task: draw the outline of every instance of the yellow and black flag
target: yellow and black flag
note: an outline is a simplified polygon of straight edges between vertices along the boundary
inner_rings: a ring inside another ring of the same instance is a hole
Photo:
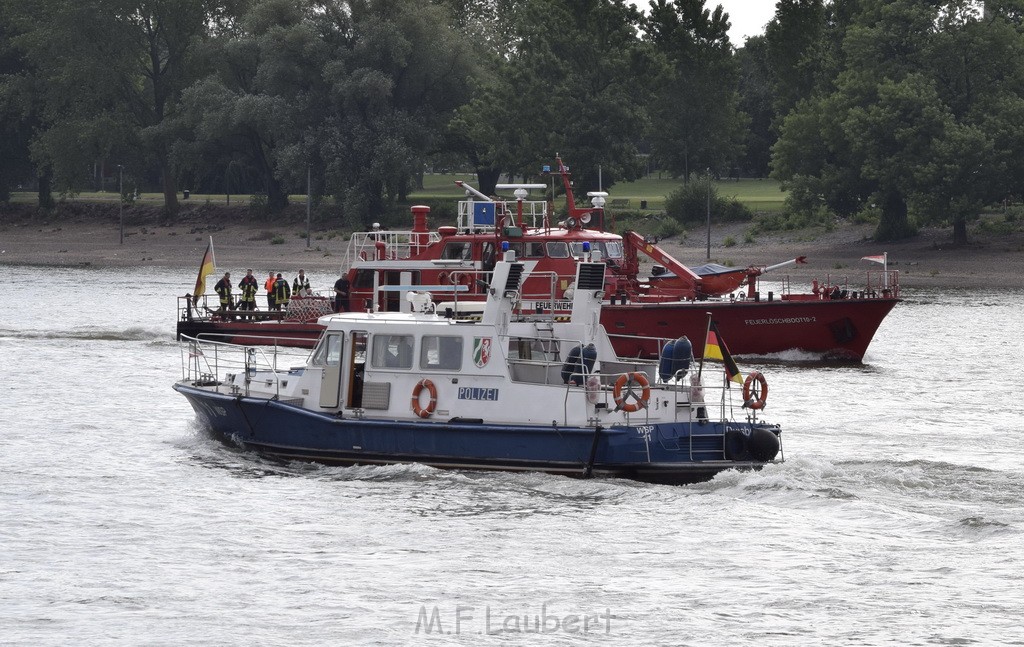
[[[719,332],[715,323],[712,320],[709,324],[703,358],[706,359],[717,359],[723,362],[728,380],[743,384],[743,378],[735,362],[731,356],[726,345]]]
[[[198,275],[196,284],[193,295],[197,297],[205,293],[206,278],[215,271],[215,262],[213,248],[212,236],[211,235],[208,247],[202,260]]]

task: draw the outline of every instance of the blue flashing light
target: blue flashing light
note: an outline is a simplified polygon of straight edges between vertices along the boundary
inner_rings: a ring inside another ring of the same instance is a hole
[[[584,241],[583,244],[583,251],[589,253],[591,250],[591,245],[589,241]]]
[[[510,250],[510,246],[508,241],[501,241],[501,246],[502,252],[506,252]]]
[[[551,169],[551,166],[549,165],[543,165],[543,172],[546,173],[550,173]]]

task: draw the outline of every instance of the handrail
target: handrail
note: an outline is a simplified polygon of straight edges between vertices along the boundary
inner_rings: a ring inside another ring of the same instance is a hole
[[[304,350],[300,352],[294,347],[275,345],[271,346],[241,345],[197,337],[182,336],[181,352],[182,356],[182,380],[200,382],[202,386],[213,387],[220,393],[222,384],[219,377],[224,372],[234,370],[236,375],[243,373],[246,377],[244,385],[232,383],[228,390],[236,392],[244,386],[246,395],[248,395],[248,385],[252,376],[259,372],[269,373],[273,375],[275,396],[280,397],[280,388],[281,372],[291,371],[293,367],[283,368],[279,366],[281,360],[292,357],[306,365],[310,352]]]

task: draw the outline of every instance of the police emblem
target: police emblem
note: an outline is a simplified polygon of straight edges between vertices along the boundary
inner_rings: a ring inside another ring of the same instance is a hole
[[[476,337],[473,342],[473,355],[475,365],[479,368],[483,368],[488,362],[491,357],[492,351],[492,338],[488,337],[484,338]]]

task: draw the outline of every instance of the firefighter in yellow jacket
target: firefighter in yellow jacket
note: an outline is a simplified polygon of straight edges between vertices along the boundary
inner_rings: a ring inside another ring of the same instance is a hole
[[[241,292],[239,307],[242,310],[254,311],[256,306],[256,294],[259,288],[259,283],[253,275],[253,269],[248,269],[245,277],[239,282],[238,287]]]
[[[291,291],[288,281],[284,279],[281,273],[278,273],[273,286],[273,292],[275,301],[274,310],[282,310],[282,305],[286,311],[290,299]]]
[[[232,285],[230,279],[230,273],[225,273],[222,279],[218,281],[215,286],[215,290],[219,297],[220,306],[218,310],[219,315],[226,316],[228,309],[234,309],[234,305],[232,297]]]

